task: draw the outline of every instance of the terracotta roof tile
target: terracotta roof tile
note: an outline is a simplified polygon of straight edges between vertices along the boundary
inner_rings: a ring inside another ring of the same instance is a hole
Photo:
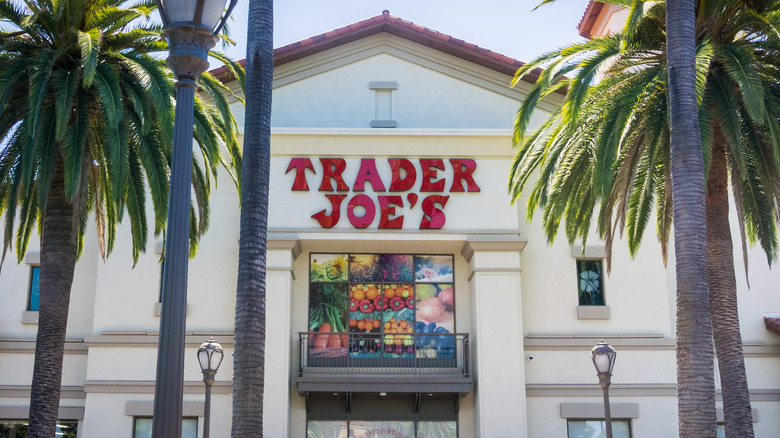
[[[522,66],[523,62],[440,32],[391,15],[386,9],[381,15],[369,18],[293,43],[274,49],[274,65],[278,66],[372,35],[385,32],[466,60],[513,77],[517,69]],[[232,80],[224,66],[209,72],[214,76],[224,81]],[[537,79],[540,72],[536,71],[523,79],[532,83]],[[601,4],[595,1],[590,4]],[[566,90],[558,90],[564,94]],[[242,65],[246,62],[240,61]]]
[[[605,4],[594,0],[590,0],[577,27],[581,36],[587,38],[591,38],[591,30],[603,7]]]

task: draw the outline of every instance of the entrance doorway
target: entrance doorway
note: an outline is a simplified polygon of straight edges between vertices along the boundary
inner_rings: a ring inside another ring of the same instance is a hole
[[[457,438],[458,434],[457,414],[459,398],[459,394],[375,393],[313,393],[307,395],[307,438]]]
[[[457,421],[394,421],[390,420],[368,421],[353,420],[351,421],[309,421],[307,427],[307,438],[457,438]]]

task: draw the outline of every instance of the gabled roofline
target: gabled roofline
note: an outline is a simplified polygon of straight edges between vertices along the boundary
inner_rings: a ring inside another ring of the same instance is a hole
[[[385,9],[382,14],[281,47],[274,49],[274,66],[276,67],[364,38],[383,32],[391,34],[488,68],[512,77],[524,63],[520,61],[425,27],[392,15]],[[224,83],[233,79],[225,66],[213,70],[209,72]],[[535,69],[522,79],[527,82],[535,83],[541,73],[541,69]],[[240,60],[240,64],[245,67],[245,60]],[[566,90],[557,90],[564,94]]]
[[[591,30],[596,21],[604,6],[604,3],[598,1],[590,0],[582,17],[577,27],[581,36],[589,39],[592,37]]]

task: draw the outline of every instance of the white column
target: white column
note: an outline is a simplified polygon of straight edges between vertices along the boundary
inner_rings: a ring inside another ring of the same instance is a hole
[[[525,362],[521,293],[520,254],[526,242],[516,238],[507,240],[469,240],[463,247],[462,254],[469,264],[470,270],[469,282],[470,286],[472,326],[471,338],[473,359],[475,414],[475,436],[482,438],[512,438],[527,437],[526,399],[524,366]]]
[[[301,251],[299,241],[291,239],[269,239],[267,243],[266,312],[266,339],[265,362],[264,410],[263,414],[264,436],[273,437],[290,437],[290,393],[292,374],[291,357],[292,309],[293,263]]]

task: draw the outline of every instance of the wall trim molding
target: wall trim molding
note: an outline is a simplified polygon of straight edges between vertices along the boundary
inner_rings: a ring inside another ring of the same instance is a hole
[[[522,273],[522,270],[517,268],[477,268],[475,269],[471,269],[467,281],[471,281],[476,274],[483,274],[504,275],[511,274],[518,275]]]
[[[602,242],[601,246],[595,245],[585,246],[584,251],[583,250],[583,245],[573,245],[571,248],[571,253],[573,258],[582,260],[591,259],[604,259],[607,257],[607,253],[603,243]]]
[[[551,350],[560,351],[573,350],[580,351],[591,348],[602,339],[617,348],[627,350],[675,350],[675,340],[662,334],[647,333],[647,334],[527,334],[524,344],[526,350]],[[768,345],[762,342],[743,342],[743,352],[746,357],[780,357],[780,345]]]
[[[602,388],[597,384],[526,384],[526,392],[528,397],[603,397]],[[615,397],[626,396],[676,396],[676,384],[670,383],[648,383],[646,384],[612,384],[610,387],[610,395]]]
[[[86,380],[84,383],[84,389],[85,393],[107,393],[112,394],[123,393],[146,394],[154,394],[155,388],[155,380]],[[184,381],[184,394],[203,394],[205,390],[203,382],[200,380],[196,381]],[[215,381],[212,387],[212,393],[217,394],[228,394],[232,393],[232,381]]]
[[[35,350],[36,338],[0,338],[0,353],[34,353]],[[83,339],[79,338],[70,338],[65,340],[65,354],[87,354],[88,348]]]
[[[21,322],[23,324],[28,324],[37,325],[39,318],[39,311],[24,310],[22,311]]]
[[[156,348],[158,344],[158,332],[134,331],[104,331],[97,335],[90,335],[85,337],[84,342],[89,347],[152,347]],[[216,331],[210,332],[199,332],[186,332],[185,343],[186,347],[198,347],[209,337],[213,336],[216,341],[226,348],[232,348],[233,344],[233,333]]]
[[[461,254],[467,262],[470,262],[475,252],[522,252],[528,242],[526,239],[523,239],[516,235],[500,239],[467,239],[461,250]]]
[[[577,306],[577,318],[580,320],[589,320],[598,319],[596,320],[610,319],[610,307],[607,305],[587,305],[583,306]]]
[[[152,416],[154,403],[153,401],[127,401],[125,404],[125,416],[141,416],[145,417]],[[203,402],[184,401],[182,407],[182,415],[185,417],[204,417],[205,403]]]
[[[39,265],[40,263],[40,251],[27,251],[24,258],[24,263],[28,265]]]
[[[0,398],[23,398],[30,399],[31,385],[0,385]],[[84,399],[87,397],[83,386],[61,386],[61,399]]]
[[[29,416],[29,406],[0,406],[0,419],[6,419],[10,420],[17,419],[27,419]],[[58,419],[67,420],[83,420],[85,407],[66,407],[60,406],[58,412]]]
[[[526,384],[526,391],[527,397],[603,397],[602,388],[597,384]],[[639,384],[611,384],[610,389],[610,396],[619,397],[646,397],[661,396],[676,397],[677,393],[676,383],[643,383]],[[749,392],[751,401],[780,401],[780,389],[750,389]],[[716,392],[716,400],[722,403],[722,395],[719,388]]]
[[[302,250],[300,241],[296,238],[288,235],[276,235],[269,233],[267,240],[267,250],[286,250],[291,252],[294,261],[301,254]]]
[[[605,417],[604,403],[560,403],[560,417],[566,419],[596,419]],[[639,404],[635,403],[610,403],[610,409],[612,418],[620,419],[625,418],[639,418]]]

